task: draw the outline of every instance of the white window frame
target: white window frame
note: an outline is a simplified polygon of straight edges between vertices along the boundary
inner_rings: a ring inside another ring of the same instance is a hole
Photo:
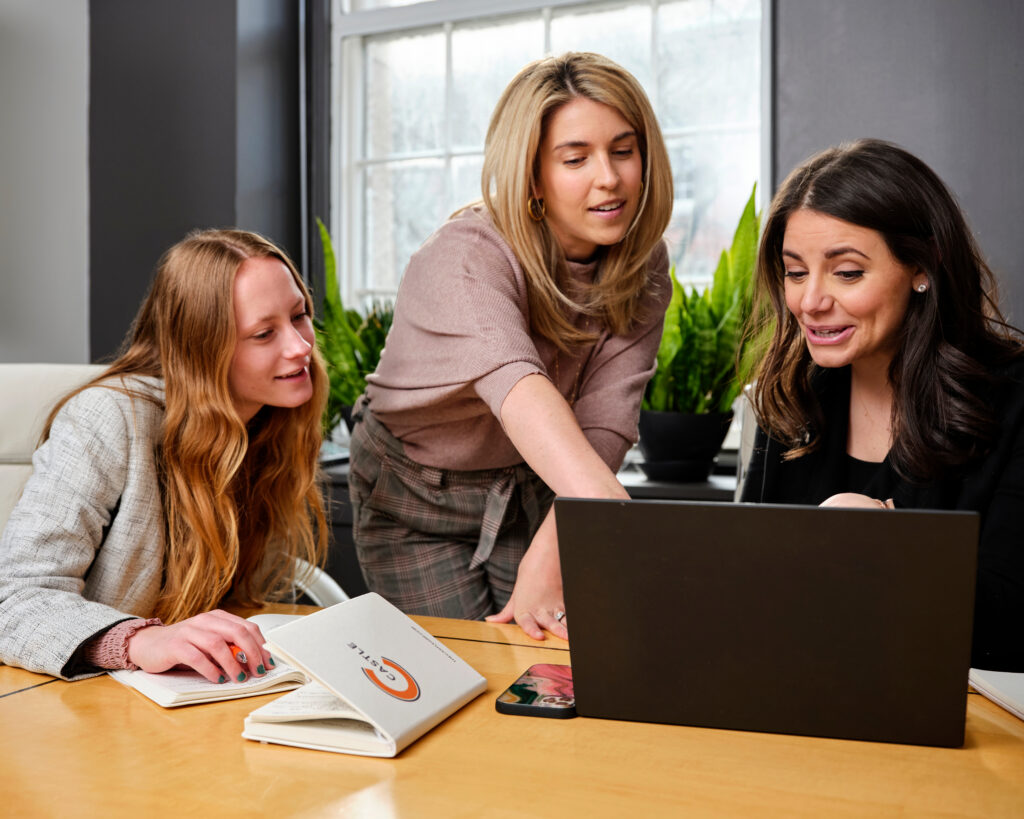
[[[331,203],[328,223],[337,256],[339,285],[346,305],[361,306],[366,299],[394,295],[391,289],[357,287],[356,280],[364,258],[364,202],[360,182],[365,166],[395,159],[367,159],[360,149],[364,134],[365,86],[363,72],[362,37],[437,28],[445,31],[448,60],[451,55],[450,38],[455,23],[540,12],[545,22],[544,53],[550,53],[551,10],[569,7],[617,7],[637,0],[432,0],[411,5],[356,11],[350,11],[350,0],[332,0],[332,98]],[[762,208],[768,203],[774,183],[772,176],[772,118],[771,27],[774,0],[761,0],[761,67],[760,176],[758,199]],[[428,158],[443,158],[447,164],[456,156],[475,155],[478,151],[452,150],[450,137],[442,150],[423,153]],[[709,132],[708,125],[664,130],[665,139],[696,132]],[[652,75],[657,76],[657,29],[652,27]],[[656,111],[658,87],[646,89]],[[662,0],[647,0],[655,16]],[[445,71],[450,86],[451,65]]]

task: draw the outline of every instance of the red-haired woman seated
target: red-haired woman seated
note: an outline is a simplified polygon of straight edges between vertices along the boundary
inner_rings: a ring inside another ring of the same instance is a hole
[[[262,236],[234,229],[193,232],[164,255],[122,355],[93,381],[61,400],[51,415],[28,482],[0,540],[0,662],[72,679],[119,667],[158,672],[183,664],[215,683],[263,674],[273,663],[257,626],[216,608],[226,597],[241,603],[259,603],[291,590],[297,556],[318,565],[326,552],[326,527],[316,475],[327,380],[314,343],[309,294],[289,257]],[[231,652],[232,643],[248,657],[244,666]]]

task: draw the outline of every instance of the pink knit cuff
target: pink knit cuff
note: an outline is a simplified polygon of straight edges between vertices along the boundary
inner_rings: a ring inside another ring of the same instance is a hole
[[[84,648],[83,660],[93,666],[105,669],[119,669],[138,670],[138,666],[131,662],[128,657],[128,641],[138,631],[149,626],[164,626],[160,618],[142,619],[137,618],[124,621],[115,625],[99,636],[88,642]]]
[[[621,467],[626,454],[632,444],[618,433],[612,430],[600,427],[583,428],[583,433],[592,447],[613,472],[617,472]]]
[[[531,374],[541,374],[547,377],[539,363],[528,361],[513,361],[502,366],[485,375],[473,382],[473,387],[478,396],[489,406],[494,416],[501,422],[501,408],[510,391],[522,379]]]

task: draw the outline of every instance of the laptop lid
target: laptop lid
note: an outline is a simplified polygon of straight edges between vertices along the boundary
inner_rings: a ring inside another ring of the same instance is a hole
[[[557,498],[555,506],[577,711],[584,716],[927,745],[963,745],[975,585],[979,515],[969,512],[851,509],[676,501],[624,501]]]

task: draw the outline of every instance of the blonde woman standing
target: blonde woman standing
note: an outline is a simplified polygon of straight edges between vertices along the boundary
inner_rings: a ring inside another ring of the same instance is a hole
[[[257,626],[216,608],[225,598],[241,603],[260,603],[291,590],[296,557],[322,564],[326,549],[326,526],[316,477],[321,415],[326,398],[326,373],[314,345],[309,294],[289,257],[262,236],[234,229],[193,232],[165,254],[132,329],[125,352],[96,379],[62,400],[51,414],[29,481],[0,538],[0,661],[72,680],[117,667],[158,672],[184,664],[214,682],[240,681],[273,665]],[[248,662],[235,660],[230,645],[241,647]]]
[[[518,623],[530,637],[567,636],[552,500],[555,495],[627,498],[615,474],[635,436],[643,389],[652,372],[670,289],[664,234],[673,198],[669,160],[652,108],[635,77],[597,54],[571,53],[530,63],[511,81],[495,108],[486,140],[481,203],[456,213],[413,255],[399,288],[394,322],[381,362],[357,408],[350,471],[356,549],[369,586],[408,612]]]

